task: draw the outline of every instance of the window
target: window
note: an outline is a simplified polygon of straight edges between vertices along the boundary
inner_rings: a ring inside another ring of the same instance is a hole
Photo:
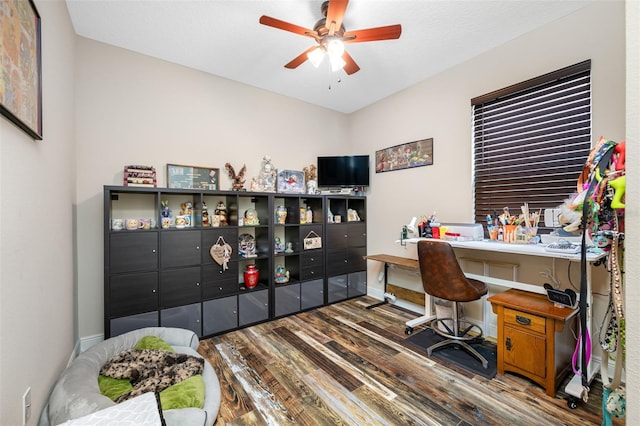
[[[583,168],[591,146],[591,107],[590,60],[472,99],[473,121],[474,213],[475,223],[485,223],[487,215],[501,214],[503,207],[508,206],[512,215],[517,215],[525,202],[529,204],[530,211],[557,207],[576,190],[577,179]]]

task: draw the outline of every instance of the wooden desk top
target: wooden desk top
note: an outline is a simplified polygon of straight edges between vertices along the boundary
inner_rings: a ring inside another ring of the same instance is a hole
[[[558,307],[548,300],[546,295],[528,292],[515,289],[511,289],[494,295],[486,299],[494,306],[499,305],[525,312],[564,322],[570,317],[578,311],[565,307]]]
[[[419,265],[418,260],[409,258],[391,255],[383,254],[377,254],[371,255],[364,256],[365,259],[378,261],[394,265],[408,268],[413,269],[419,269]]]

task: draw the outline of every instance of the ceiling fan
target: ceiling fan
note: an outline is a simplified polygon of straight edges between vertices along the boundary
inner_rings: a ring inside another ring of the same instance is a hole
[[[347,31],[342,23],[349,0],[330,0],[322,3],[321,10],[325,17],[316,22],[312,30],[274,18],[264,15],[258,20],[261,24],[294,33],[313,38],[318,44],[309,48],[284,66],[289,69],[295,69],[308,59],[317,68],[324,57],[328,55],[333,72],[343,68],[349,76],[360,70],[360,68],[344,48],[344,43],[356,43],[394,39],[398,39],[401,34],[401,24],[351,31]]]

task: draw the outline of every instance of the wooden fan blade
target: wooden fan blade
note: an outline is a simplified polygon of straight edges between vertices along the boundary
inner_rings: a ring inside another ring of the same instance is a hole
[[[348,4],[348,0],[330,0],[329,3],[326,18],[326,22],[325,26],[329,31],[329,35],[333,36],[335,32],[341,28],[342,23],[346,9]]]
[[[349,52],[345,51],[342,56],[343,59],[346,63],[344,67],[343,68],[344,71],[349,75],[353,74],[360,70],[360,68],[353,59],[348,53]]]
[[[398,39],[401,34],[401,25],[393,25],[346,32],[344,34],[344,43],[354,43],[374,41],[393,39]]]
[[[295,69],[296,68],[303,63],[308,59],[307,54],[313,50],[317,48],[317,46],[313,46],[306,50],[298,56],[285,65],[285,68],[291,69]]]
[[[287,31],[294,33],[314,38],[316,38],[316,35],[314,31],[300,26],[283,21],[278,19],[263,15],[260,17],[259,22],[264,25]]]

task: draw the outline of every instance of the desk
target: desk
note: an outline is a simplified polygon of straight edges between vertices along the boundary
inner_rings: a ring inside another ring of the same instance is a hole
[[[484,241],[446,241],[454,248],[506,253],[527,256],[536,256],[548,258],[555,262],[556,259],[563,259],[573,262],[581,262],[581,254],[552,252],[546,251],[544,245],[512,244],[486,240]],[[467,277],[479,280],[494,285],[507,288],[513,288],[541,294],[546,294],[545,290],[539,285],[513,280],[506,280],[474,274],[466,274]],[[430,298],[425,293],[425,315],[407,322],[407,334],[411,334],[413,327],[436,318],[430,311]],[[592,329],[591,307],[593,302],[591,284],[591,268],[587,268],[587,293],[589,297],[587,304],[587,326],[589,333],[593,336]],[[581,376],[575,375],[565,389],[567,393],[577,398],[582,398],[582,391]],[[588,372],[587,376],[590,382],[599,368],[596,361],[592,359],[588,367]],[[606,253],[595,254],[589,252],[585,258],[590,264],[606,257]],[[425,238],[409,238],[401,242],[416,243]]]
[[[388,270],[390,265],[396,266],[412,270],[419,270],[418,260],[404,257],[382,254],[377,254],[375,255],[370,255],[364,256],[364,259],[382,262],[384,265],[384,286],[385,300],[381,302],[368,306],[367,309],[371,309],[382,305],[388,303],[388,300],[386,296],[387,292]]]

